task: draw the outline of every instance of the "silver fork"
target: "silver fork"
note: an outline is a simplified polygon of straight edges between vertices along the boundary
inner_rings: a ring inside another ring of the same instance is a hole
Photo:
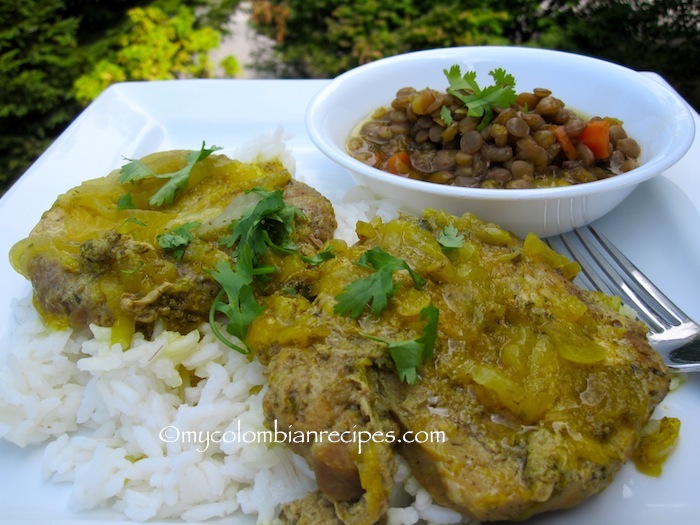
[[[576,279],[577,284],[591,290],[599,290],[610,295],[616,295],[622,299],[623,303],[636,311],[639,318],[646,323],[649,329],[647,337],[652,347],[657,350],[669,367],[681,372],[700,372],[700,326],[686,315],[671,301],[605,237],[590,226],[586,226],[558,236],[550,237],[545,239],[554,250],[576,260],[583,270]]]

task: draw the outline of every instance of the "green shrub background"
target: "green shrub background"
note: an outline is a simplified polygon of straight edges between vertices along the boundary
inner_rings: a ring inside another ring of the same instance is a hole
[[[565,50],[603,58],[635,69],[656,71],[665,77],[696,109],[700,109],[700,9],[697,0],[589,0],[585,2],[561,0],[455,0],[440,2],[421,0],[253,0],[247,3],[256,30],[277,42],[271,55],[261,59],[256,67],[267,76],[290,78],[330,78],[354,66],[394,54],[437,47],[484,45],[521,45]],[[19,177],[86,105],[110,84],[121,81],[212,77],[216,66],[222,66],[227,76],[235,77],[241,67],[231,55],[221,64],[212,64],[208,53],[219,46],[227,22],[242,0],[110,0],[88,3],[78,0],[0,0],[0,193]]]

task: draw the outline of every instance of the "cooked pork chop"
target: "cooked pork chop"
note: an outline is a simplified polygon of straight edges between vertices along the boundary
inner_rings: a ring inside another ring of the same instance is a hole
[[[269,365],[270,383],[264,406],[269,423],[277,421],[294,428],[321,430],[353,428],[371,431],[394,429],[435,436],[421,443],[395,442],[381,446],[383,457],[390,447],[407,459],[415,476],[439,503],[479,520],[520,520],[543,511],[572,507],[604,489],[631,455],[652,412],[669,390],[669,372],[645,339],[646,326],[624,314],[617,299],[579,289],[570,280],[577,266],[556,254],[533,235],[522,241],[497,227],[469,216],[458,217],[427,210],[422,218],[403,217],[391,222],[358,223],[359,244],[348,248],[336,242],[336,258],[293,278],[298,294],[279,293],[265,299],[266,311],[252,324],[248,342]],[[327,444],[295,446],[317,472],[320,493],[287,508],[284,514],[291,523],[327,523],[331,501],[341,522],[373,524],[379,519],[374,508],[368,513],[362,498],[387,493],[392,461],[383,458],[381,468],[367,474],[361,455],[353,455],[346,446],[329,453]],[[355,319],[333,311],[345,286],[373,272],[355,261],[376,246],[404,261],[428,282],[417,288],[406,271],[395,272],[393,279],[399,287],[379,316],[367,308]],[[419,313],[430,303],[440,311],[433,354],[421,365],[414,385],[401,381],[383,342],[419,340],[426,324]],[[449,233],[454,247],[444,249],[438,241]],[[385,492],[376,490],[379,483],[385,483]],[[377,449],[367,449],[368,458]]]
[[[119,182],[120,169],[103,178],[88,181],[59,197],[26,239],[17,243],[10,253],[14,268],[33,282],[35,304],[44,316],[55,324],[80,328],[92,323],[111,327],[127,341],[135,328],[147,331],[158,320],[162,320],[167,328],[182,331],[190,330],[206,319],[211,305],[221,286],[208,274],[218,260],[228,260],[229,254],[217,241],[229,232],[230,220],[239,218],[244,208],[254,202],[246,191],[259,187],[269,190],[282,190],[286,202],[300,209],[304,214],[296,216],[296,243],[301,254],[312,255],[332,237],[336,224],[331,203],[310,187],[294,180],[278,160],[244,164],[221,155],[211,155],[193,165],[187,186],[170,204],[153,206],[148,199],[163,183],[163,179],[145,178],[132,183]],[[186,164],[187,151],[170,151],[147,156],[140,161],[157,174],[176,172]],[[189,237],[180,253],[160,244],[159,237],[189,223]],[[123,205],[126,195],[132,202]]]
[[[345,524],[366,525],[377,522],[387,509],[392,486],[395,467],[390,444],[383,442],[357,442],[361,431],[365,436],[388,432],[395,424],[390,419],[380,417],[376,410],[376,394],[367,382],[367,368],[376,360],[381,358],[376,349],[354,345],[350,340],[314,344],[309,347],[287,346],[279,349],[270,362],[268,370],[270,388],[264,399],[264,410],[270,424],[290,433],[289,446],[306,459],[314,471],[320,491],[335,508],[335,512]],[[294,436],[304,436],[295,441]]]
[[[437,502],[480,520],[522,520],[536,513],[574,506],[605,488],[639,443],[642,428],[669,389],[669,372],[645,340],[646,326],[624,314],[618,300],[577,288],[570,280],[577,268],[532,235],[523,241],[468,214],[459,217],[427,209],[423,216],[357,224],[359,242],[351,247],[334,240],[334,257],[313,268],[294,255],[266,261],[277,270],[259,290],[257,299],[264,308],[248,329],[247,344],[267,367],[269,385],[263,405],[267,424],[290,434],[289,445],[306,459],[316,474],[319,492],[284,507],[282,517],[290,523],[371,525],[383,521],[392,489],[395,453],[405,457],[413,472]],[[336,225],[331,204],[312,189],[294,181],[278,161],[244,164],[214,154],[193,165],[188,184],[167,206],[151,206],[148,198],[164,184],[162,178],[145,178],[125,188],[117,173],[85,183],[60,197],[27,239],[17,243],[10,254],[14,267],[33,282],[37,307],[51,321],[81,327],[89,323],[111,325],[121,341],[161,319],[167,328],[186,331],[205,320],[219,287],[208,272],[231,251],[218,242],[256,198],[248,189],[283,190],[286,201],[305,212],[295,218],[296,245],[305,256],[315,254],[332,236]],[[142,159],[154,174],[180,171],[188,152],[167,152]],[[373,275],[381,277],[351,289],[372,298],[358,308],[337,308],[349,286]],[[390,275],[369,264],[367,255],[377,248],[394,259]],[[429,332],[424,311],[438,312],[434,333]],[[163,234],[178,233],[187,242],[159,242]],[[411,443],[401,437],[405,432],[432,437]],[[405,373],[414,364],[418,375]]]

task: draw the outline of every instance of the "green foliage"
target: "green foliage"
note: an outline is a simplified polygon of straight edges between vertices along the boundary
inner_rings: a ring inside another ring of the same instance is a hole
[[[219,64],[222,68],[226,77],[234,78],[239,76],[242,72],[242,67],[240,63],[237,58],[233,55],[228,55],[221,60]]]
[[[270,62],[257,66],[270,76],[312,78],[329,78],[355,66],[389,55],[428,48],[469,45],[525,45],[566,50],[604,58],[636,69],[660,72],[695,108],[700,108],[700,40],[698,0],[448,0],[444,2],[420,0],[252,0],[252,12],[258,31],[275,39],[278,45]],[[85,104],[112,83],[129,80],[212,76],[212,67],[207,57],[241,0],[106,0],[91,3],[87,11],[82,0],[8,0],[0,3],[0,158],[0,189],[24,171],[81,109],[78,100]],[[241,67],[234,57],[227,57],[221,65],[227,76],[237,76]]]
[[[54,135],[59,132],[78,110],[71,93],[72,72],[78,65],[75,51],[77,44],[75,37],[79,22],[77,18],[64,17],[62,0],[26,0],[0,3],[0,99],[0,183],[3,187],[28,167],[32,159],[45,149]]]
[[[226,32],[225,25],[241,0],[106,0],[91,3],[88,10],[83,0],[7,0],[0,3],[0,161],[0,193],[23,172],[80,111],[79,99],[83,104],[94,98],[106,87],[113,83],[133,79],[201,77],[211,76],[212,67],[207,58],[208,51],[218,45],[219,35]],[[228,75],[237,72],[235,58],[228,57],[222,66]]]
[[[561,35],[557,45],[561,50],[582,51],[590,55],[602,57],[638,70],[657,71],[678,90],[696,109],[700,109],[700,6],[696,0],[656,0],[652,2],[641,0],[592,0],[574,11],[575,16],[561,26]]]
[[[176,13],[181,6],[187,6],[196,14],[197,22],[197,27],[209,27],[224,35],[228,34],[227,25],[232,15],[236,10],[241,2],[241,0],[155,0],[152,4],[159,7],[164,11],[171,14]]]
[[[89,8],[86,8],[86,4],[85,0],[64,0],[66,15],[80,19],[80,24],[78,30],[78,41],[82,42],[86,42],[96,37],[101,38],[105,36],[104,33],[105,29],[116,27],[126,19],[125,13],[130,9],[139,6],[150,4],[153,0],[104,0],[90,2]]]
[[[382,2],[374,0],[253,0],[253,14],[257,30],[277,40],[276,61],[259,66],[277,76],[309,78],[326,78],[335,76],[355,66],[393,54],[437,47],[483,45],[522,45],[566,50],[599,57],[642,70],[652,70],[661,74],[696,107],[700,107],[698,68],[700,49],[699,10],[697,0],[548,0],[450,0],[443,2],[420,0],[390,0]]]
[[[211,27],[195,28],[195,17],[187,7],[181,6],[172,17],[158,7],[136,8],[129,10],[127,14],[131,23],[129,30],[120,40],[118,50],[113,59],[102,60],[95,65],[92,71],[78,78],[75,83],[76,98],[83,104],[89,103],[112,83],[127,80],[167,80],[179,78],[205,78],[213,76],[213,68],[207,53],[219,45],[220,35]]]
[[[488,8],[488,2],[470,2],[474,6],[464,9],[456,4],[445,4],[437,3],[426,12],[422,13],[409,25],[401,31],[401,38],[407,43],[409,50],[416,50],[443,47],[484,45],[508,45],[508,40],[504,35],[504,30],[507,24],[511,23],[512,18],[508,11],[501,8],[494,9]]]
[[[277,73],[284,76],[294,75],[313,78],[334,76],[355,66],[386,56],[411,51],[439,47],[470,45],[504,45],[511,42],[509,32],[518,24],[513,12],[507,9],[507,4],[529,4],[531,9],[540,4],[536,1],[454,0],[446,2],[432,2],[424,0],[395,0],[384,2],[373,0],[329,0],[310,2],[303,0],[254,0],[253,14],[258,30],[279,41],[277,49],[280,66]]]

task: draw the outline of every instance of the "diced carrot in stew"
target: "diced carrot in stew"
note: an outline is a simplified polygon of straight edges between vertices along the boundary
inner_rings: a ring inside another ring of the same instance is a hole
[[[561,148],[568,160],[574,160],[578,158],[578,153],[571,139],[565,130],[564,126],[555,126],[553,130],[555,137]]]
[[[609,157],[609,150],[610,136],[609,132],[610,124],[605,120],[591,120],[578,137],[579,141],[586,145],[597,159],[603,159]]]
[[[388,159],[387,164],[387,168],[390,173],[395,174],[407,174],[410,169],[410,158],[408,152],[402,151],[393,155]]]

